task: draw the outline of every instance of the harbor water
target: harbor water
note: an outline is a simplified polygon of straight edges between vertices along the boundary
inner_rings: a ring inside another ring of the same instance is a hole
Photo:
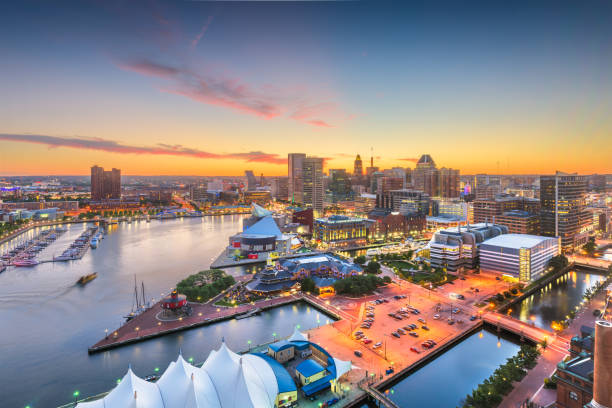
[[[595,274],[579,269],[574,269],[558,278],[541,289],[537,292],[519,302],[511,307],[510,315],[523,321],[533,323],[535,326],[550,330],[553,321],[557,321],[564,320],[570,311],[574,309],[582,302],[585,291],[604,279],[602,275]]]
[[[507,358],[514,356],[520,348],[518,340],[511,336],[499,336],[496,332],[484,329],[473,334],[425,365],[419,368],[384,391],[386,395],[400,407],[452,407],[461,406],[463,398],[492,374],[498,366],[506,362]]]
[[[154,373],[155,368],[165,369],[169,362],[176,359],[180,348],[186,358],[191,357],[197,362],[203,361],[211,350],[218,347],[224,336],[229,347],[237,351],[247,349],[249,340],[253,345],[273,340],[274,333],[280,338],[291,334],[296,323],[304,330],[328,323],[328,317],[302,303],[277,308],[247,319],[233,320],[178,333],[93,355],[87,355],[87,348],[123,322],[123,318],[132,308],[135,275],[139,283],[144,281],[146,298],[158,298],[185,276],[207,268],[228,242],[228,237],[241,229],[242,216],[221,216],[160,221],[124,223],[110,227],[96,249],[90,249],[81,260],[66,262],[50,262],[27,268],[10,267],[0,275],[0,315],[2,319],[2,333],[0,337],[0,405],[4,408],[53,407],[70,402],[74,391],[78,390],[82,398],[110,390],[131,365],[136,374],[143,376]],[[69,230],[37,256],[41,260],[49,259],[65,250],[86,228],[86,224],[65,225]],[[98,277],[83,287],[75,284],[80,276],[96,272]],[[246,273],[242,268],[231,268],[231,274]],[[13,244],[3,244],[1,253]],[[29,231],[28,236],[34,236],[38,231]]]

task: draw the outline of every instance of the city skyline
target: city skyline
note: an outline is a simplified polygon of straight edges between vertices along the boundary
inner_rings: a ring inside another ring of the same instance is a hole
[[[92,163],[109,163],[133,175],[239,175],[250,168],[270,176],[285,175],[287,153],[302,152],[327,159],[325,167],[351,170],[357,153],[368,163],[372,146],[377,167],[413,167],[420,154],[430,153],[441,166],[459,169],[462,174],[551,174],[558,170],[585,174],[609,172],[612,95],[612,29],[607,22],[611,4],[597,1],[587,7],[567,2],[524,4],[518,7],[475,2],[467,5],[444,4],[441,16],[434,7],[409,5],[386,7],[370,2],[256,4],[191,2],[179,4],[156,2],[145,9],[136,4],[61,3],[25,2],[3,5],[0,46],[4,50],[5,62],[0,68],[0,86],[5,97],[0,115],[0,175],[84,174]]]

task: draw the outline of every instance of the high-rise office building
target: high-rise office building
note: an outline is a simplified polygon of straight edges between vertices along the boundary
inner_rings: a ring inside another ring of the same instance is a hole
[[[424,192],[432,197],[454,198],[459,196],[460,177],[459,170],[447,168],[438,169],[430,155],[424,154],[420,158],[411,174],[413,188]]]
[[[288,177],[276,177],[272,179],[270,184],[272,197],[281,200],[287,200],[288,196]]]
[[[306,157],[306,155],[302,153],[290,153],[288,156],[288,198],[290,202],[303,203],[303,179],[302,175],[303,167],[303,162]]]
[[[331,201],[335,203],[339,201],[347,200],[353,196],[353,192],[351,187],[351,183],[349,175],[345,169],[329,169],[329,190],[331,194]]]
[[[94,201],[98,201],[106,199],[121,199],[121,174],[119,169],[114,168],[110,171],[104,171],[103,167],[95,166],[91,167],[91,199]]]
[[[245,175],[247,179],[247,191],[252,191],[256,189],[257,185],[257,181],[255,176],[252,170],[245,170]]]
[[[585,210],[586,204],[587,176],[557,172],[553,175],[540,177],[541,222],[540,226],[542,235],[560,237],[561,241],[561,247],[564,252],[569,251],[587,242],[588,234],[581,230],[588,216]]]
[[[323,210],[324,187],[323,182],[323,158],[313,157],[307,157],[302,160],[302,203],[307,207],[312,208],[315,212]]]
[[[439,169],[438,196],[445,198],[455,198],[459,197],[459,189],[460,181],[459,170],[456,169],[444,168]]]

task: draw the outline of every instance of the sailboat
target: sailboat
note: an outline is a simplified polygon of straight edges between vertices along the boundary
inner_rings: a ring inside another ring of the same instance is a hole
[[[132,307],[132,311],[127,315],[123,317],[128,321],[132,320],[132,319],[145,311],[150,307],[150,303],[146,299],[145,295],[144,282],[141,282],[141,290],[139,294],[136,276],[134,276],[134,294]]]

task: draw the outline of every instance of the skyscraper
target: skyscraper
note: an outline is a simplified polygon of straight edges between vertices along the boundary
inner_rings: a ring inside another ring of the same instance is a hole
[[[430,155],[424,153],[417,163],[415,168],[412,173],[412,183],[415,189],[422,191],[433,197],[454,198],[459,197],[459,193],[460,179],[459,170],[447,168],[438,169]]]
[[[302,153],[290,153],[288,156],[288,201],[303,204],[303,179],[302,175],[303,167],[303,162],[306,157],[306,155]]]
[[[252,170],[245,170],[245,175],[247,179],[247,191],[252,191],[256,189],[257,185],[257,181]]]
[[[302,160],[303,165],[302,170],[302,181],[303,191],[302,196],[303,200],[303,204],[307,207],[313,208],[314,212],[322,211],[323,207],[324,188],[323,181],[323,159],[315,157],[307,157]]]
[[[587,176],[558,172],[551,176],[540,176],[541,225],[541,234],[547,236],[555,236],[561,238],[561,247],[563,251],[570,251],[586,242],[588,234],[582,231],[583,224],[587,215],[585,211],[586,202]]]
[[[358,154],[354,162],[354,170],[353,175],[354,177],[359,179],[363,177],[363,166],[361,158],[359,154]]]
[[[106,171],[101,167],[96,165],[91,168],[91,200],[96,201],[107,199],[121,199],[121,173],[119,169],[114,168],[110,171]]]

